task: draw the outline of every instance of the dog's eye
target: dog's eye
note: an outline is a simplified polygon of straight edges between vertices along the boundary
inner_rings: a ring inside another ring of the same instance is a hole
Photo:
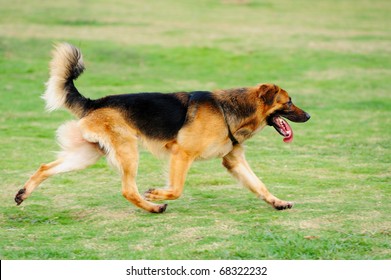
[[[289,99],[289,101],[287,103],[288,106],[291,106],[293,104],[291,99]]]

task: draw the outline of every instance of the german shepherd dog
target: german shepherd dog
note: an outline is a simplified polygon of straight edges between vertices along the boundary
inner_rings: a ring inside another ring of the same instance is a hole
[[[57,137],[62,150],[55,161],[41,165],[14,197],[18,206],[46,179],[56,174],[84,169],[98,161],[102,156],[106,156],[109,163],[118,169],[122,177],[122,193],[124,197],[138,207],[153,213],[161,213],[166,210],[167,204],[156,204],[151,201],[173,200],[179,198],[182,194],[187,173],[194,160],[221,157],[223,166],[242,184],[255,194],[278,210],[291,208],[293,203],[281,200],[271,194],[251,169],[245,158],[243,143],[267,125],[272,126],[282,135],[285,142],[292,142],[293,132],[285,118],[295,122],[306,122],[311,116],[294,105],[286,91],[273,84],[263,84],[252,87],[236,88],[227,90],[180,92],[167,94],[157,93],[145,93],[114,95],[92,100],[81,95],[73,83],[84,70],[84,64],[80,50],[69,44],[63,43],[56,46],[50,66],[50,75],[43,98],[46,102],[48,112],[64,107],[74,114],[78,119],[66,123],[58,128]],[[168,156],[170,165],[168,187],[161,189],[150,189],[141,196],[136,185],[136,177],[139,159],[138,152],[138,143],[139,139],[153,154]]]

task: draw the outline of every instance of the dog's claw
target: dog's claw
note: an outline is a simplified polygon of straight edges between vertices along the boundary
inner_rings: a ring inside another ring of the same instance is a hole
[[[24,189],[20,189],[17,194],[16,193],[15,199],[14,199],[17,204],[18,207],[24,200],[23,197],[22,199],[23,194],[27,191]]]
[[[166,211],[168,204],[164,204],[159,207],[159,212],[157,213],[162,213]]]
[[[293,207],[293,203],[291,202],[284,202],[282,203],[277,205],[275,204],[273,205],[276,210],[280,210],[291,209]]]

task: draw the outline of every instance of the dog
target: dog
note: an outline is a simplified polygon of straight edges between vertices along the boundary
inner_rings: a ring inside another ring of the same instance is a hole
[[[122,180],[122,195],[136,206],[152,213],[164,213],[168,204],[158,204],[153,201],[173,200],[179,198],[183,191],[186,175],[194,160],[222,157],[222,165],[242,184],[260,198],[278,210],[288,209],[293,206],[293,202],[283,201],[272,195],[251,169],[245,158],[243,143],[266,126],[273,126],[283,137],[284,142],[291,142],[293,138],[293,130],[285,119],[295,122],[305,122],[310,119],[310,115],[294,105],[287,92],[275,84],[262,84],[255,86],[223,90],[165,93],[142,93],[111,95],[94,100],[84,97],[75,86],[74,82],[85,69],[81,51],[67,42],[55,46],[50,66],[50,75],[43,98],[46,102],[46,110],[51,111],[61,108],[66,108],[78,118],[59,127],[57,137],[61,149],[56,160],[40,166],[15,196],[15,201],[19,206],[46,179],[56,174],[83,169],[95,163],[103,156],[107,157],[108,162],[119,170]],[[141,195],[136,184],[136,177],[139,159],[138,148],[139,140],[154,154],[169,156],[169,186],[163,189],[150,189]]]

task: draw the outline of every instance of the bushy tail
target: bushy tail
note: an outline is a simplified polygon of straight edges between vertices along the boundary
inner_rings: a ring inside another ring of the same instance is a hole
[[[82,117],[85,112],[88,99],[81,95],[74,85],[73,80],[76,80],[78,77],[85,69],[82,57],[81,51],[77,48],[67,43],[62,43],[55,46],[53,53],[53,57],[50,63],[50,77],[46,84],[46,90],[42,97],[46,102],[46,110],[51,111],[61,108],[66,108],[78,117]]]

